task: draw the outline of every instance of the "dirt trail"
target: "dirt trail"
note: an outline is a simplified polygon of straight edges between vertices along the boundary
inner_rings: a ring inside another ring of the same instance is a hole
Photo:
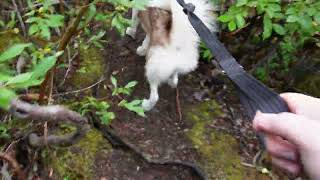
[[[221,75],[211,78],[215,68],[209,63],[202,63],[195,72],[180,78],[179,86],[180,100],[182,112],[182,121],[180,121],[176,110],[176,91],[165,84],[160,89],[160,100],[152,111],[146,113],[147,118],[142,118],[131,112],[118,108],[119,98],[111,96],[110,88],[111,82],[107,80],[91,92],[95,97],[105,100],[113,105],[112,111],[116,113],[117,118],[111,124],[114,131],[125,141],[135,146],[143,154],[150,159],[161,161],[173,161],[177,160],[196,164],[203,170],[209,179],[269,179],[269,177],[261,175],[256,169],[243,166],[242,162],[250,163],[258,149],[258,145],[250,123],[243,113],[236,94],[229,82]],[[190,169],[179,166],[149,164],[128,149],[112,148],[106,139],[100,139],[100,135],[94,135],[95,142],[94,161],[87,164],[91,175],[85,175],[81,174],[83,170],[72,170],[77,172],[77,177],[84,179],[132,179],[137,180],[144,179],[148,180],[161,179],[165,180],[178,179],[188,180],[199,179]],[[148,84],[144,76],[144,58],[136,55],[135,51],[144,35],[140,32],[136,41],[128,37],[120,38],[116,33],[110,32],[108,36],[110,40],[103,53],[105,68],[104,77],[109,78],[112,73],[118,79],[118,84],[122,86],[135,79],[139,83],[128,100],[146,98],[149,94]],[[85,154],[84,143],[92,140],[85,140],[77,146],[69,149]],[[68,157],[71,164],[75,164],[77,157]]]

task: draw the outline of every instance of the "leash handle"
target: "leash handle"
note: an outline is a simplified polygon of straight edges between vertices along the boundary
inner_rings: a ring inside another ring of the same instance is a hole
[[[193,4],[189,3],[186,4],[184,0],[176,0],[183,8],[184,13],[188,16],[189,21],[200,37],[205,43],[213,54],[217,61],[228,77],[234,84],[239,94],[241,103],[245,108],[250,118],[253,119],[255,115],[258,110],[265,113],[274,113],[289,112],[288,106],[282,98],[275,92],[267,87],[262,83],[246,72],[243,68],[229,52],[219,40],[215,34],[211,32],[207,26],[200,20],[198,16],[194,14],[195,7]],[[263,135],[259,134],[258,135],[260,143],[263,145],[265,144]]]

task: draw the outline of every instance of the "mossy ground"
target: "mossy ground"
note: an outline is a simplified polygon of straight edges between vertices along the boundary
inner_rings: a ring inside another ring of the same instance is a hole
[[[197,106],[193,106],[188,109],[187,119],[193,123],[193,126],[190,131],[187,132],[187,136],[191,141],[197,150],[201,157],[201,165],[209,176],[209,179],[230,179],[234,180],[251,179],[255,179],[260,176],[259,172],[252,169],[248,169],[241,165],[241,161],[239,153],[239,147],[237,141],[230,135],[226,133],[211,128],[207,126],[213,123],[215,119],[222,115],[222,112],[219,105],[213,100],[211,100],[201,104]],[[259,179],[263,178],[261,176]]]
[[[97,130],[92,129],[88,133],[80,142],[75,145],[71,147],[65,148],[60,148],[55,151],[54,155],[52,155],[48,163],[52,166],[54,172],[56,172],[55,175],[58,179],[66,178],[70,180],[77,179],[93,179],[94,171],[93,167],[95,162],[96,156],[101,153],[106,153],[111,150],[111,146]]]
[[[101,50],[98,49],[94,47],[90,47],[86,49],[82,46],[81,45],[79,55],[80,53],[80,66],[76,72],[72,75],[70,83],[73,87],[73,88],[78,89],[87,87],[93,84],[99,80],[103,74],[105,69],[104,60]]]
[[[10,32],[6,32],[4,33],[0,33],[0,53],[4,51],[11,46],[16,43],[20,43],[23,42],[23,37],[14,33]]]

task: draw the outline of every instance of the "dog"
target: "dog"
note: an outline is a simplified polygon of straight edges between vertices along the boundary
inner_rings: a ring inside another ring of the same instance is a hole
[[[150,86],[150,95],[149,99],[143,99],[142,106],[146,112],[150,110],[156,105],[159,98],[158,88],[161,84],[165,83],[169,84],[172,88],[176,88],[179,80],[179,75],[184,75],[196,69],[198,64],[199,54],[199,49],[200,38],[189,22],[188,17],[184,14],[183,9],[175,0],[151,0],[144,11],[140,11],[133,9],[132,12],[132,26],[126,30],[126,34],[134,38],[136,34],[139,23],[141,23],[142,27],[146,33],[146,36],[141,46],[137,47],[137,54],[141,56],[146,56],[145,74]],[[210,0],[186,0],[186,3],[190,3],[194,4],[196,8],[194,12],[213,32],[214,29],[214,20],[213,7],[209,1]]]

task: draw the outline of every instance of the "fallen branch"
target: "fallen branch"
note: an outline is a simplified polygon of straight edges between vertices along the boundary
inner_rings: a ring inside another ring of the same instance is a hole
[[[64,107],[60,106],[43,106],[33,105],[19,100],[15,100],[11,102],[10,110],[11,114],[17,118],[22,119],[28,120],[32,120],[36,122],[52,122],[54,123],[69,122],[75,125],[78,128],[75,132],[65,135],[58,136],[54,135],[48,135],[47,137],[41,136],[37,136],[39,135],[33,133],[29,135],[29,144],[34,147],[43,147],[47,145],[50,146],[70,146],[76,143],[85,136],[90,127],[86,118],[83,117],[79,114],[73,111],[69,110]]]
[[[13,174],[17,176],[18,180],[23,180],[25,179],[24,174],[20,167],[19,163],[12,157],[8,154],[6,153],[0,152],[0,159],[1,159],[8,162],[13,169]]]

